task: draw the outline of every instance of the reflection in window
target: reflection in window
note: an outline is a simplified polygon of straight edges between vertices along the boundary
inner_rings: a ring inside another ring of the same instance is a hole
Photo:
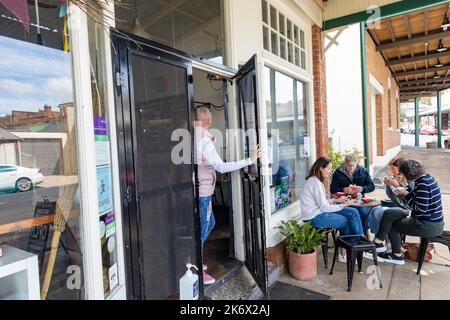
[[[60,17],[61,1],[53,0],[35,8],[34,1],[29,1],[30,33],[26,33],[21,23],[11,18],[13,14],[0,5],[0,136],[7,138],[0,140],[0,242],[4,256],[19,261],[32,254],[37,256],[38,277],[28,280],[39,285],[42,291],[42,297],[48,299],[84,299],[84,290],[81,228],[76,139],[75,110],[73,94],[71,55],[63,50],[68,39],[63,32],[63,24],[67,16]],[[6,291],[7,287],[0,285],[0,299],[17,298],[26,299],[30,296],[19,289]],[[35,13],[37,9],[39,13],[39,22]],[[52,242],[57,245],[50,248]]]
[[[118,29],[133,33],[176,49],[208,59],[218,63],[225,64],[225,41],[223,0],[188,0],[184,1],[170,0],[125,0],[115,6],[116,25]]]
[[[272,173],[272,179],[270,188],[271,192],[271,197],[272,213],[287,206],[298,199],[300,189],[308,172],[310,151],[306,119],[306,103],[304,97],[304,84],[300,82],[274,70],[265,67],[264,72],[265,94],[266,98],[268,137],[269,162]]]

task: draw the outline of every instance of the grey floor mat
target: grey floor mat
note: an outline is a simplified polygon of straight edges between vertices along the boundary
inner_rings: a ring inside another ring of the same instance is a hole
[[[271,288],[270,293],[270,300],[329,300],[330,296],[299,287],[280,282],[278,282]]]

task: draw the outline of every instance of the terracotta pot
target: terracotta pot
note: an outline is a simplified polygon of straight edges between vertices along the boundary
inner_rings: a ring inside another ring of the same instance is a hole
[[[311,280],[317,277],[317,252],[315,251],[312,253],[299,255],[295,252],[291,251],[289,255],[289,272],[292,277],[299,280]]]

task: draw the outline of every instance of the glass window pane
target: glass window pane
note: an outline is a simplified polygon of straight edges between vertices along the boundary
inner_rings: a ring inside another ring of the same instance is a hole
[[[263,40],[264,48],[265,50],[269,50],[270,52],[269,37],[269,32],[267,27],[263,27]]]
[[[297,108],[298,112],[297,116],[298,154],[296,168],[296,176],[295,183],[293,187],[295,194],[298,194],[306,177],[309,170],[310,161],[308,156],[311,152],[311,150],[305,150],[305,147],[309,147],[309,144],[305,144],[305,138],[308,138],[307,119],[307,110],[306,101],[304,95],[305,86],[302,82],[296,81],[297,90]]]
[[[301,51],[301,68],[306,70],[306,55],[305,51]]]
[[[68,52],[69,38],[63,31],[65,18],[59,16],[60,0],[45,1],[46,6],[29,6],[30,32],[25,32],[24,27],[4,6],[0,6],[0,135],[8,137],[7,141],[0,141],[0,164],[10,166],[0,170],[0,243],[3,253],[0,262],[1,267],[14,267],[12,262],[38,270],[38,274],[28,279],[24,278],[25,271],[14,272],[15,284],[8,288],[6,277],[0,283],[0,299],[29,299],[27,292],[30,284],[47,292],[44,299],[59,300],[75,300],[84,299],[85,286],[83,256],[84,250],[80,200],[77,141],[76,108],[74,101],[72,67],[72,55]],[[56,254],[55,264],[48,264],[48,256]],[[30,253],[37,256],[36,260],[29,261]],[[38,10],[40,19],[39,24],[34,10]],[[49,283],[48,289],[44,287],[43,283]],[[37,25],[41,26],[38,33]]]
[[[183,2],[178,1],[180,5],[174,6],[172,1],[139,1],[126,1],[130,6],[125,6],[117,1],[115,6],[116,28],[130,32],[191,54],[223,64],[228,63],[224,60],[225,56],[225,33],[223,5],[223,0],[187,0]],[[156,19],[148,20],[144,19],[157,14]],[[138,18],[141,26],[135,26],[135,19]]]
[[[297,47],[295,47],[295,65],[300,67],[300,49]]]
[[[291,196],[290,187],[295,177],[295,159],[294,126],[293,79],[286,76],[276,71],[275,79],[276,89],[276,117],[278,133],[278,162],[274,165],[273,176],[277,207],[281,208],[291,203]]]
[[[280,56],[282,59],[286,59],[286,42],[285,38],[281,37],[280,38]]]
[[[270,120],[272,116],[271,101],[271,81],[270,74],[271,70],[267,67],[264,67],[264,83],[265,101],[267,116],[268,130],[270,130],[271,120]]]
[[[304,97],[304,87],[303,83],[297,81],[281,73],[272,70],[266,67],[264,71],[265,82],[266,107],[268,114],[267,120],[268,134],[269,169],[272,175],[270,184],[272,213],[277,211],[287,206],[298,199],[300,189],[304,182],[308,171],[309,159],[309,152],[303,148],[309,144],[304,142],[308,137],[306,118],[306,105]]]
[[[273,31],[271,33],[271,39],[272,53],[276,55],[278,55],[278,33],[277,33]]]
[[[262,13],[263,23],[264,21],[267,25],[268,23],[268,5],[267,1],[263,0],[262,1]]]
[[[299,30],[298,26],[295,25],[294,30],[294,41],[296,45],[299,45]]]
[[[293,31],[292,22],[289,20],[287,20],[287,36],[289,40],[293,40]]]
[[[279,17],[279,30],[282,35],[286,36],[285,27],[285,19],[284,14],[283,16],[280,12]]]
[[[276,9],[272,6],[270,6],[270,10],[271,26],[273,29],[278,30],[278,18]]]
[[[303,30],[300,30],[300,45],[302,49],[305,49],[305,35]]]
[[[288,61],[291,63],[293,63],[293,46],[291,42],[288,42]]]

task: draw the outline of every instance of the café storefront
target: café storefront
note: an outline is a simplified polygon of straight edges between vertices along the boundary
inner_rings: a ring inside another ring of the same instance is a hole
[[[24,32],[24,25],[9,11],[1,6],[0,51],[0,126],[18,139],[3,148],[5,155],[0,174],[11,172],[10,186],[5,186],[0,196],[0,240],[4,257],[16,253],[29,262],[24,273],[12,273],[0,280],[0,290],[7,283],[18,284],[11,290],[0,291],[0,298],[7,299],[19,294],[22,298],[63,299],[169,299],[177,297],[179,280],[184,273],[187,261],[200,266],[205,262],[211,274],[219,280],[241,265],[248,269],[264,294],[267,289],[268,250],[283,240],[276,227],[279,221],[299,216],[298,193],[311,162],[315,157],[315,141],[312,63],[312,25],[319,24],[320,8],[313,4],[314,12],[306,14],[304,8],[292,1],[241,1],[231,0],[201,1],[125,1],[129,6],[111,2],[103,10],[102,18],[87,16],[82,8],[72,5],[65,9],[57,0],[41,2],[28,7],[31,24],[29,32]],[[172,156],[182,141],[194,142],[193,109],[199,105],[207,105],[213,113],[214,134],[223,140],[217,149],[222,158],[230,161],[248,156],[259,143],[267,151],[258,164],[233,173],[219,176],[214,201],[217,224],[201,256],[194,148],[178,153],[183,161],[174,162]],[[22,292],[20,281],[32,281],[32,292]],[[201,284],[201,293],[210,294],[209,287]],[[17,193],[19,184],[26,188]]]

